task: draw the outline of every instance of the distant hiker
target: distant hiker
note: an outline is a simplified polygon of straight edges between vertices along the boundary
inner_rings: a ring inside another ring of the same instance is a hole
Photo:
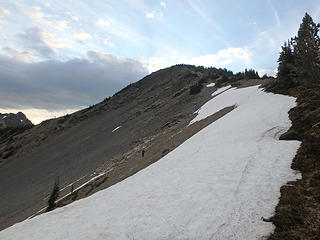
[[[144,157],[145,151],[146,150],[142,150],[142,157]]]

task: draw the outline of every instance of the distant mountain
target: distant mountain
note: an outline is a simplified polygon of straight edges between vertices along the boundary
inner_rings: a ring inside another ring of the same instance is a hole
[[[13,127],[17,127],[21,126],[32,125],[32,122],[21,112],[19,112],[15,114],[13,113],[7,113],[1,114],[0,112],[0,128]]]

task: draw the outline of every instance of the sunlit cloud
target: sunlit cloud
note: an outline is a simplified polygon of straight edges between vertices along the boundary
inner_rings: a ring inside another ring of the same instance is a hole
[[[29,61],[38,58],[30,51],[24,51],[12,46],[2,47],[2,52],[8,56],[9,57],[18,60],[18,61],[29,62]]]
[[[30,28],[32,29],[27,29],[25,32],[18,35],[21,40],[24,44],[24,46],[30,49],[35,51],[41,56],[47,58],[53,57],[57,52],[57,49],[64,48],[72,48],[72,43],[70,40],[62,38],[57,37],[55,34],[47,32],[46,30],[39,28]]]
[[[10,11],[4,8],[1,8],[0,6],[0,18],[4,18],[10,16],[11,12],[10,14]]]
[[[63,31],[69,28],[68,23],[68,21],[64,20],[60,20],[62,21],[56,21],[54,24],[53,28],[60,31]]]
[[[51,16],[49,15],[46,16],[43,12],[41,7],[37,6],[32,6],[34,7],[31,7],[28,13],[30,18],[37,23],[40,23],[51,28],[59,31],[63,31],[69,28],[68,23],[69,25],[69,22],[65,20],[60,20],[50,21],[48,18]]]
[[[200,56],[193,57],[189,60],[187,60],[187,63],[195,65],[206,66],[204,67],[219,66],[225,66],[237,60],[240,60],[246,63],[248,63],[250,60],[253,54],[249,49],[248,47],[237,48],[231,47],[226,49],[218,51],[216,54],[207,54]]]
[[[101,27],[107,27],[111,25],[113,22],[114,24],[114,20],[108,17],[109,18],[103,19],[104,18],[99,18],[98,22],[97,20],[96,23],[97,25]]]
[[[109,37],[106,37],[103,42],[105,46],[106,45],[110,47],[114,47],[115,44],[112,42],[111,42]]]
[[[160,6],[162,6],[164,8],[166,8],[166,3],[162,1],[160,2]]]
[[[73,37],[77,39],[84,40],[92,39],[92,35],[84,31],[81,30],[76,32],[73,34]]]
[[[151,18],[149,19],[155,18],[155,17],[154,13],[149,12],[145,12],[147,13],[145,14],[146,18]]]

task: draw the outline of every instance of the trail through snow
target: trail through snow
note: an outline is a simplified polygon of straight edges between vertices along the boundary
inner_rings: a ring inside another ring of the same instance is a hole
[[[288,181],[295,180],[299,175],[290,169],[291,162],[300,144],[298,141],[279,141],[277,136],[291,126],[287,111],[295,105],[295,99],[291,97],[266,93],[256,86],[242,89],[231,89],[212,99],[199,110],[198,120],[227,106],[238,105],[234,110],[199,132],[157,162],[123,181],[91,196],[55,210],[17,224],[0,232],[0,240],[17,239],[98,239],[198,239],[258,239],[269,234],[273,229],[273,224],[261,221],[261,217],[267,218],[272,215],[280,195],[280,187]]]

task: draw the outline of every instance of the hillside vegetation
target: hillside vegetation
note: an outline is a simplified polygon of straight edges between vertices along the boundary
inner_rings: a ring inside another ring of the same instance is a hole
[[[276,209],[276,214],[270,219],[276,227],[274,233],[270,236],[270,240],[279,239],[283,240],[292,239],[307,240],[309,239],[316,240],[320,239],[320,129],[320,40],[318,35],[319,29],[319,24],[314,23],[310,15],[306,13],[299,28],[297,36],[293,37],[285,43],[280,54],[277,79],[268,89],[272,91],[291,95],[297,97],[297,106],[289,111],[292,126],[288,132],[282,135],[280,139],[291,140],[301,140],[302,144],[295,157],[292,164],[292,168],[302,173],[302,179],[295,181],[281,188],[281,196],[280,201]]]

